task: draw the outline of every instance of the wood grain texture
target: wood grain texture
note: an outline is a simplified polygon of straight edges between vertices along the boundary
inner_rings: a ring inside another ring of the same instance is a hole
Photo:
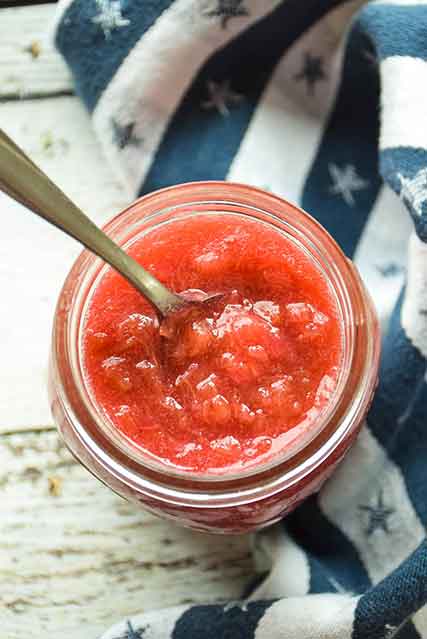
[[[57,436],[56,431],[3,436],[0,454],[0,601],[1,637],[5,639],[56,637],[63,639],[94,639],[104,630],[122,617],[152,609],[185,603],[213,601],[238,597],[253,573],[248,537],[213,537],[186,531],[138,510],[111,492],[74,461]]]
[[[17,7],[30,5],[47,4],[57,2],[57,0],[38,0],[40,1],[34,0],[0,0],[0,7]]]
[[[0,288],[3,298],[9,300],[0,313],[0,334],[9,336],[1,348],[4,366],[0,368],[0,432],[23,431],[52,425],[46,394],[46,373],[52,320],[58,294],[68,271],[81,249],[80,245],[4,196],[0,192],[0,209],[4,218],[9,242],[0,242]],[[130,202],[104,158],[93,133],[89,117],[77,98],[72,96],[0,103],[0,125],[32,158],[97,224],[102,224]]]
[[[0,100],[58,95],[73,92],[71,76],[65,64],[50,42],[49,26],[53,23],[56,8],[52,5],[37,5],[29,7],[0,9]]]

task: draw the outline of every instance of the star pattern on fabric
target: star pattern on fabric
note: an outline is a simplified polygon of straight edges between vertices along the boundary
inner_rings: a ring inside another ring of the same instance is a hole
[[[98,11],[98,14],[92,18],[92,22],[97,25],[99,25],[103,32],[106,40],[110,38],[112,32],[116,29],[130,25],[130,21],[122,16],[121,0],[95,0]]]
[[[202,108],[207,110],[216,109],[223,117],[227,117],[230,112],[229,108],[231,105],[240,103],[244,96],[233,91],[231,88],[229,79],[221,82],[207,81],[207,88],[209,95],[209,99],[201,103]]]
[[[127,620],[126,625],[127,625],[127,629],[124,635],[116,638],[119,639],[143,639],[145,632],[148,628],[148,626],[146,626],[142,627],[137,630],[135,630],[132,624],[129,620]]]
[[[227,28],[230,19],[238,17],[245,17],[250,15],[248,10],[243,4],[244,0],[217,0],[217,7],[205,15],[212,17],[221,17],[221,25],[223,29]]]
[[[369,186],[369,182],[359,176],[354,165],[348,164],[341,168],[332,162],[327,165],[333,183],[329,190],[331,194],[341,196],[348,206],[354,206],[355,202],[354,193],[365,189]]]
[[[365,531],[366,535],[370,536],[377,530],[381,530],[389,535],[390,531],[388,519],[396,511],[384,504],[383,491],[379,491],[377,498],[377,503],[374,505],[359,505],[360,511],[368,513],[368,525]]]
[[[248,611],[248,602],[247,602],[240,600],[234,600],[229,602],[228,602],[224,605],[223,610],[224,612],[228,612],[236,608],[240,609],[243,613]]]
[[[323,59],[319,56],[315,56],[308,52],[305,54],[302,69],[293,77],[297,82],[305,80],[307,91],[310,95],[314,95],[315,89],[317,83],[326,79],[326,75],[323,68]]]
[[[120,124],[113,118],[111,122],[113,131],[113,141],[116,146],[121,150],[131,145],[134,146],[138,146],[141,144],[141,140],[136,136],[134,132],[135,124],[134,122],[123,125]]]
[[[424,206],[427,202],[427,168],[422,168],[417,172],[413,178],[407,178],[401,174],[397,174],[401,186],[400,197],[418,216],[422,215]]]
[[[394,262],[390,262],[385,264],[377,265],[376,268],[381,275],[386,278],[391,278],[401,274],[405,270],[402,266]]]
[[[398,629],[398,627],[391,624],[386,623],[384,627],[384,639],[391,639],[396,633]]]
[[[336,591],[338,593],[348,593],[349,591],[343,586],[331,575],[326,575],[326,578]]]

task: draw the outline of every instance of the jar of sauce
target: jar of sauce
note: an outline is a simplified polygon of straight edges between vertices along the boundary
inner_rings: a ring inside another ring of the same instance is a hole
[[[362,425],[376,386],[380,345],[378,325],[372,303],[354,267],[324,229],[304,211],[281,198],[249,186],[220,182],[203,182],[174,186],[142,197],[106,225],[105,231],[166,285],[183,295],[221,294],[206,304],[188,308],[160,321],[148,303],[122,277],[85,250],[69,273],[59,299],[54,322],[49,381],[50,400],[54,418],[64,440],[77,459],[115,492],[153,512],[195,529],[221,533],[242,533],[276,522],[322,485],[346,453]]]

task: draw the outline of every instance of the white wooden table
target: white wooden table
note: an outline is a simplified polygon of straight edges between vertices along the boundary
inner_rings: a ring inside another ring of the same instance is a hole
[[[17,639],[57,637],[64,639],[93,639],[121,617],[159,607],[237,597],[254,572],[248,537],[213,537],[191,533],[152,517],[117,497],[74,462],[60,442],[48,412],[45,387],[45,375],[51,320],[59,287],[79,249],[67,238],[2,197],[0,201],[2,231],[0,239],[0,548],[0,638]],[[55,11],[51,4],[11,9],[0,9],[0,124],[71,197],[99,223],[109,218],[128,202],[100,152],[87,115],[74,93],[69,75],[60,58],[45,41],[45,33]],[[12,263],[12,249],[19,252],[19,266]]]

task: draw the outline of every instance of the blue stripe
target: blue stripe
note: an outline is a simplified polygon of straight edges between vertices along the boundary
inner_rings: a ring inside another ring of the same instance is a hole
[[[416,629],[414,625],[411,621],[406,622],[398,631],[395,636],[395,639],[423,639],[423,638]]]
[[[284,4],[241,34],[221,50],[213,55],[202,68],[171,121],[158,150],[152,166],[140,190],[141,194],[180,182],[225,178],[254,112],[261,94],[270,78],[275,65],[289,46],[306,30],[329,10],[344,0],[287,0]],[[201,109],[201,103],[207,99],[206,91],[207,81],[230,81],[232,89],[245,96],[243,101],[232,107],[229,117],[223,117],[215,111]]]
[[[82,99],[90,112],[94,109],[101,95],[124,59],[140,39],[143,34],[152,26],[160,14],[172,4],[174,0],[144,0],[144,2],[122,2],[122,17],[130,21],[129,25],[115,29],[111,37],[106,39],[100,26],[91,20],[99,13],[94,0],[75,0],[65,11],[57,31],[55,41],[58,48],[64,56],[74,76],[76,92]]]
[[[426,423],[427,386],[425,382],[426,360],[416,348],[412,345],[401,326],[400,319],[403,294],[402,294],[394,311],[390,322],[388,334],[384,340],[380,372],[380,381],[368,418],[369,427],[390,457],[402,470],[407,490],[416,512],[423,523],[427,525],[427,501],[426,497],[427,475],[427,448]]]
[[[427,21],[427,6],[414,5],[404,6],[369,3],[362,11],[360,15],[360,21],[363,27],[370,36],[375,45],[378,56],[382,59],[387,57],[400,55],[417,57],[427,59],[426,25]]]
[[[384,149],[380,155],[380,167],[382,175],[395,192],[400,193],[401,189],[401,181],[399,175],[413,179],[417,172],[427,168],[427,150],[422,148],[403,147]],[[427,197],[422,211],[422,217],[409,207],[410,212],[414,221],[417,234],[423,241],[427,241]]]
[[[309,556],[316,571],[311,577],[311,585],[316,591],[321,585],[319,581],[321,572],[318,567],[325,566],[323,575],[327,580],[331,577],[344,588],[352,592],[360,593],[365,591],[371,584],[368,574],[354,546],[340,530],[324,516],[318,505],[316,497],[311,497],[284,521],[284,525],[296,541]]]
[[[421,169],[427,167],[427,150],[423,148],[405,147],[382,149],[380,157],[380,167],[383,178],[388,181],[395,191],[400,192],[400,182],[397,177],[399,173],[407,177],[412,177]]]
[[[272,605],[273,601],[256,601],[248,604],[246,611],[237,607],[231,607],[227,610],[226,606],[218,605],[209,605],[193,606],[182,615],[176,623],[172,635],[172,639],[218,639],[222,638],[239,639],[253,639],[257,625],[267,609]]]
[[[427,544],[425,540],[412,555],[391,574],[376,586],[367,591],[359,600],[355,613],[353,632],[353,639],[384,639],[386,625],[400,626],[407,618],[411,616],[427,602]]]
[[[396,423],[414,399],[414,390],[418,383],[424,376],[426,365],[426,360],[417,348],[415,348],[406,335],[400,322],[405,293],[403,288],[390,319],[387,333],[383,340],[379,377],[380,381],[373,405],[375,407],[377,398],[385,402],[387,407],[386,412],[388,419],[392,418]],[[418,413],[414,414],[421,419],[426,413]],[[399,388],[398,393],[392,391]]]
[[[378,158],[377,145],[379,133],[378,107],[379,103],[379,84],[378,71],[370,58],[372,48],[367,38],[356,23],[350,35],[344,61],[342,80],[335,104],[304,188],[302,200],[302,207],[317,218],[320,222],[334,237],[348,256],[352,256],[376,198],[382,182],[378,173]],[[335,165],[342,171],[349,166],[354,166],[359,176],[370,183],[368,187],[353,192],[354,206],[347,204],[343,197],[332,192],[334,181],[330,172],[330,165]]]

